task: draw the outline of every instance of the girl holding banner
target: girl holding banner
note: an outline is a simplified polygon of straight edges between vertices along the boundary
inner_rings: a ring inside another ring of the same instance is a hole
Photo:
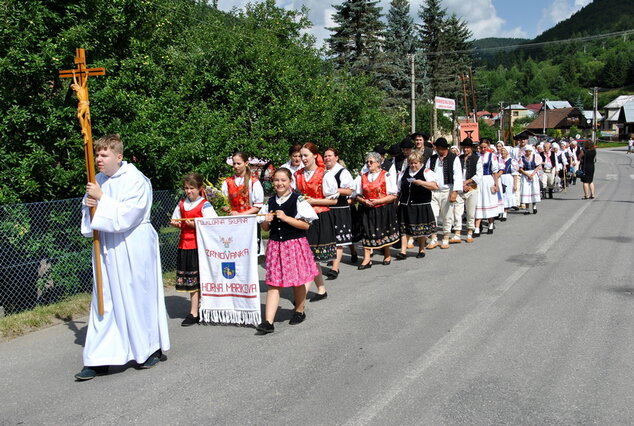
[[[182,322],[180,326],[190,326],[199,323],[199,307],[200,291],[198,254],[195,223],[195,217],[218,217],[212,205],[201,195],[204,193],[203,178],[199,173],[191,173],[184,176],[182,182],[186,197],[180,200],[173,213],[171,225],[181,229],[177,255],[176,291],[190,293],[191,303],[190,312]]]
[[[307,237],[316,262],[327,261],[336,257],[335,230],[332,213],[329,206],[336,206],[338,195],[338,187],[333,175],[325,173],[325,167],[322,159],[314,143],[305,143],[300,151],[304,168],[295,172],[296,189],[314,209],[317,214],[319,220],[308,229]],[[311,303],[327,298],[327,293],[320,267],[317,263],[318,273],[314,280],[318,290],[316,295],[311,298]]]
[[[289,324],[294,325],[301,323],[305,319],[304,306],[307,289],[313,279],[320,273],[307,239],[306,232],[310,227],[310,223],[318,219],[317,214],[308,202],[301,199],[299,195],[291,190],[292,174],[287,168],[280,168],[275,173],[273,179],[273,186],[276,193],[276,197],[271,197],[261,210],[261,214],[265,214],[264,218],[260,217],[262,229],[270,231],[269,240],[266,252],[266,283],[268,287],[265,312],[265,320],[255,328],[262,333],[270,333],[274,331],[273,325],[280,298],[280,287],[293,287],[295,303],[295,309]]]

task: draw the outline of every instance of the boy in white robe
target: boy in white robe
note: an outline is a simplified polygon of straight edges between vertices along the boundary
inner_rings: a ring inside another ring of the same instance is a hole
[[[78,380],[90,380],[98,374],[105,374],[109,365],[123,365],[133,359],[144,368],[150,368],[156,365],[162,356],[162,351],[170,348],[157,234],[150,222],[150,212],[152,204],[152,190],[150,182],[136,167],[123,161],[123,145],[118,135],[109,135],[95,141],[96,164],[100,172],[96,177],[96,183],[88,183],[83,201],[81,232],[86,236],[92,236],[94,230],[99,231],[104,307],[104,316],[98,314],[96,290],[94,289],[83,356],[84,369],[74,377]],[[89,209],[97,207],[91,222]]]

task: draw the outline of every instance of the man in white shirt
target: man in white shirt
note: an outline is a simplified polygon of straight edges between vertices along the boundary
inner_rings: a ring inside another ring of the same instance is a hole
[[[443,226],[443,237],[441,248],[445,249],[449,248],[449,239],[453,222],[454,214],[454,206],[458,196],[463,190],[463,176],[462,169],[459,157],[449,151],[449,146],[447,140],[441,137],[434,142],[436,153],[432,155],[425,165],[425,169],[429,169],[434,172],[439,189],[432,191],[431,207],[435,214],[437,223],[442,222]],[[438,247],[438,238],[435,232],[426,248],[431,249]]]

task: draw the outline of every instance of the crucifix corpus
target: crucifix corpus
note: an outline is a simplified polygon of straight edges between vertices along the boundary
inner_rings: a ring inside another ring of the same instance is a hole
[[[78,106],[77,115],[80,124],[84,142],[84,149],[87,179],[87,182],[95,183],[95,171],[93,145],[88,90],[88,77],[92,76],[105,75],[105,68],[86,68],[85,49],[77,48],[74,62],[77,68],[69,70],[63,70],[59,72],[59,78],[72,78],[71,88],[75,91],[78,99]],[[93,231],[93,247],[95,263],[96,286],[98,305],[98,311],[99,315],[104,315],[104,310],[102,277],[100,257],[100,244],[98,231]],[[94,216],[95,208],[91,208],[91,218]]]

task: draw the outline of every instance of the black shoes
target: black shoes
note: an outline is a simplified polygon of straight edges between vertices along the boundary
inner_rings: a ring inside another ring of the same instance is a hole
[[[337,278],[339,274],[339,271],[337,271],[330,269],[326,274],[327,277],[331,280],[333,280]]]
[[[405,253],[400,253],[400,252],[395,255],[395,256],[397,260],[403,260],[407,258],[407,254]]]
[[[309,302],[315,302],[320,301],[327,298],[328,296],[327,292],[323,293],[325,294],[321,294],[317,293],[316,295],[309,299]]]
[[[350,260],[350,261],[352,264],[356,264],[358,261],[358,255],[356,254],[352,254]]]
[[[370,269],[372,266],[372,262],[369,263],[364,265],[363,264],[358,266],[358,270],[363,270]]]
[[[95,366],[93,367],[85,367],[78,373],[74,375],[75,379],[78,381],[86,381],[92,379],[98,375],[103,375],[107,374],[108,370],[108,366]]]
[[[534,207],[532,212],[533,214],[537,214],[537,209],[538,208]]]
[[[272,324],[265,320],[266,321],[261,322],[256,328],[256,330],[264,334],[266,334],[274,332],[274,328],[273,324]]]
[[[307,315],[303,312],[299,313],[301,312],[294,311],[292,317],[289,322],[289,325],[295,325],[299,324],[305,320],[306,316]]]
[[[416,258],[424,258],[426,255],[426,253],[424,252],[419,252],[416,256]]]
[[[194,317],[191,313],[187,315],[183,321],[182,320],[181,326],[185,327],[193,325],[199,323],[200,319],[198,316]]]
[[[382,265],[386,266],[391,264],[391,259],[389,260],[384,260],[382,261]]]
[[[493,234],[494,230],[494,228],[490,227],[487,230],[487,234],[489,235]]]
[[[155,366],[159,363],[162,356],[162,352],[160,349],[156,351],[140,366],[140,368],[145,369],[149,369]]]

